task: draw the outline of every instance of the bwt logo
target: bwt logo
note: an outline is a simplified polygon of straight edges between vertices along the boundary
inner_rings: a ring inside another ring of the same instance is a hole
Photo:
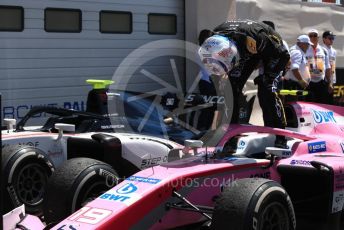
[[[334,115],[333,111],[322,111],[312,110],[314,121],[317,123],[337,123],[334,117]]]
[[[128,183],[118,189],[117,190],[116,192],[119,194],[127,194],[135,192],[137,189],[137,187],[131,183]]]
[[[243,150],[244,149],[246,144],[245,141],[241,140],[240,141],[238,144],[237,150],[238,149],[239,150]]]
[[[99,198],[101,199],[113,201],[124,202],[124,203],[129,202],[132,200],[135,194],[133,194],[138,188],[134,185],[132,183],[128,183],[118,188],[114,194],[110,193],[106,193],[102,194]]]
[[[241,140],[239,144],[239,146],[243,146],[241,147],[245,146],[246,142],[245,144],[245,141]]]

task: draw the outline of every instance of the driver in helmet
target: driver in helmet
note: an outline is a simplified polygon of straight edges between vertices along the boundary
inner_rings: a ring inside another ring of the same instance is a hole
[[[215,75],[220,76],[226,74],[228,75],[232,86],[234,99],[234,106],[232,118],[232,123],[237,123],[239,118],[238,97],[251,74],[256,69],[261,61],[264,68],[264,74],[261,80],[261,94],[265,100],[261,100],[261,107],[265,111],[262,113],[270,115],[263,117],[265,126],[284,129],[286,125],[286,121],[283,106],[277,92],[277,84],[279,80],[280,72],[284,70],[290,58],[288,51],[283,44],[281,36],[272,28],[264,23],[247,20],[236,20],[234,21],[228,21],[216,27],[214,30],[215,35],[207,38],[199,50],[199,55],[205,67],[211,75]],[[275,145],[277,147],[287,148],[285,138],[277,135]]]

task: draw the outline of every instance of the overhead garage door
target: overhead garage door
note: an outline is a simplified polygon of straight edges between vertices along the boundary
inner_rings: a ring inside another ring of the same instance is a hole
[[[114,73],[125,57],[133,51],[150,42],[165,39],[184,39],[184,0],[62,0],[58,1],[46,0],[3,0],[0,7],[0,11],[14,22],[13,24],[0,23],[0,86],[3,99],[3,117],[21,118],[32,105],[54,105],[68,107],[81,110],[85,109],[86,95],[90,88],[85,84],[85,80],[90,78],[105,79],[111,79]],[[160,84],[149,76],[154,75],[173,85],[173,68],[171,68],[171,58],[164,56],[150,59],[148,63],[141,63],[143,68],[133,65],[129,67],[134,68],[133,76],[122,76],[131,78],[128,82],[128,89],[136,91],[148,91],[153,90]],[[173,61],[176,65],[183,85],[185,77],[183,59]]]

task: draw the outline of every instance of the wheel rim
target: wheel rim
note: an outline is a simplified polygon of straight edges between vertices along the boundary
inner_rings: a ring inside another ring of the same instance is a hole
[[[77,209],[84,206],[88,203],[95,199],[103,193],[110,189],[104,182],[105,181],[99,181],[91,184],[85,192],[83,196],[80,201],[80,207],[76,207],[76,209]]]
[[[29,163],[24,166],[18,173],[16,184],[16,189],[18,197],[23,203],[30,206],[34,206],[40,204],[43,200],[44,191],[46,186],[48,177],[44,168],[40,164],[36,163]]]
[[[289,228],[289,219],[287,211],[282,204],[277,202],[273,202],[268,205],[263,211],[262,215],[261,216],[261,224],[259,229],[262,230],[288,230]]]

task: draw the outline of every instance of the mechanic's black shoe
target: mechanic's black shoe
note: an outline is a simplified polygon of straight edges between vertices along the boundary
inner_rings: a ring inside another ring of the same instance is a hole
[[[289,147],[288,147],[286,138],[283,136],[276,136],[275,145],[275,147],[285,149],[289,149]]]

